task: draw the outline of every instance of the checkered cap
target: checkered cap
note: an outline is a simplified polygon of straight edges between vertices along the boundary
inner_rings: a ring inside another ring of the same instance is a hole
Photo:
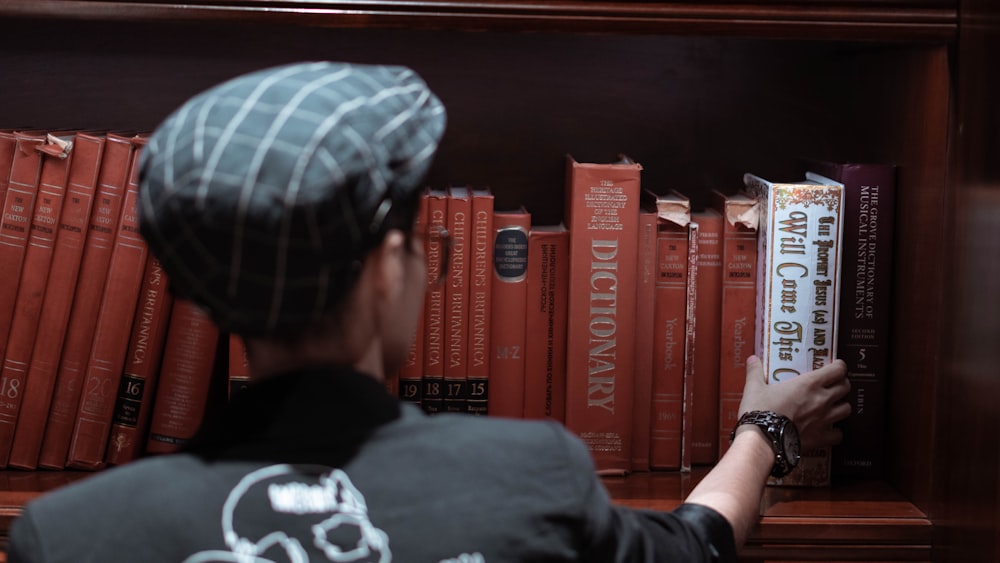
[[[238,77],[195,96],[172,114],[153,132],[141,157],[140,230],[169,277],[175,293],[204,307],[223,329],[250,336],[268,336],[300,328],[319,317],[339,301],[364,255],[380,241],[379,222],[390,203],[414,195],[427,171],[445,127],[445,108],[418,75],[406,68],[317,62],[281,66]]]

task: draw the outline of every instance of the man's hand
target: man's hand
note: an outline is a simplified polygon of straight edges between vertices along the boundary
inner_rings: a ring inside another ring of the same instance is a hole
[[[798,428],[803,449],[831,446],[840,442],[842,438],[842,432],[834,427],[835,423],[846,418],[851,412],[851,406],[845,399],[851,386],[846,376],[846,364],[838,359],[820,369],[800,375],[782,382],[766,383],[761,362],[755,355],[747,360],[747,377],[739,411],[740,415],[751,410],[769,410],[789,417]]]

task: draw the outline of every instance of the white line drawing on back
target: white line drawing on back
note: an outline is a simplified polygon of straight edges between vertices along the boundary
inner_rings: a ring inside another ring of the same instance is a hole
[[[297,473],[291,465],[283,464],[261,468],[248,474],[241,479],[229,494],[223,506],[221,523],[224,541],[231,551],[209,550],[191,554],[184,563],[223,562],[250,563],[279,563],[262,555],[276,546],[283,551],[289,563],[310,563],[309,553],[303,546],[303,541],[309,542],[323,553],[326,560],[339,563],[390,563],[392,558],[387,535],[369,520],[367,505],[363,496],[341,469],[334,469],[320,476],[317,482],[274,481],[280,477]],[[277,513],[307,518],[311,515],[325,515],[323,519],[305,525],[312,533],[312,538],[300,538],[281,530],[275,530],[257,539],[242,536],[236,529],[235,512],[247,494],[257,485],[266,486],[266,494],[271,510]],[[330,539],[331,533],[344,527],[354,527],[357,531],[358,539],[355,546],[345,547]]]

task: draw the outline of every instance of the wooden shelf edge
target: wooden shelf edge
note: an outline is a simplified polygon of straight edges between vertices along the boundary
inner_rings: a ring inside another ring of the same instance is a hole
[[[751,559],[786,560],[833,559],[842,560],[929,560],[933,537],[933,525],[928,516],[882,479],[847,483],[821,488],[767,487],[761,508],[762,517],[752,532],[745,549],[744,557]],[[616,503],[635,508],[670,510],[678,506],[707,472],[709,468],[697,468],[691,473],[663,472],[635,473],[626,477],[604,478],[605,486]]]
[[[775,2],[728,4],[697,2],[645,2],[496,0],[486,2],[431,0],[374,1],[370,0],[317,1],[277,0],[271,1],[243,0],[184,3],[162,1],[8,0],[0,8],[0,17],[18,17],[110,21],[238,22],[299,25],[317,27],[395,27],[468,30],[606,32],[689,34],[888,42],[897,41],[947,42],[956,38],[958,17],[956,8],[945,3],[880,3],[828,2],[794,6]]]

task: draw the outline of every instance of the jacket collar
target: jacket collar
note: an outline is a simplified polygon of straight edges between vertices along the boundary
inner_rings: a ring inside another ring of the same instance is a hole
[[[255,382],[235,396],[217,415],[207,419],[198,433],[188,444],[185,450],[207,460],[235,460],[292,463],[317,463],[335,467],[344,466],[373,431],[400,417],[400,403],[387,392],[382,384],[370,376],[342,366],[318,366],[269,378]]]

